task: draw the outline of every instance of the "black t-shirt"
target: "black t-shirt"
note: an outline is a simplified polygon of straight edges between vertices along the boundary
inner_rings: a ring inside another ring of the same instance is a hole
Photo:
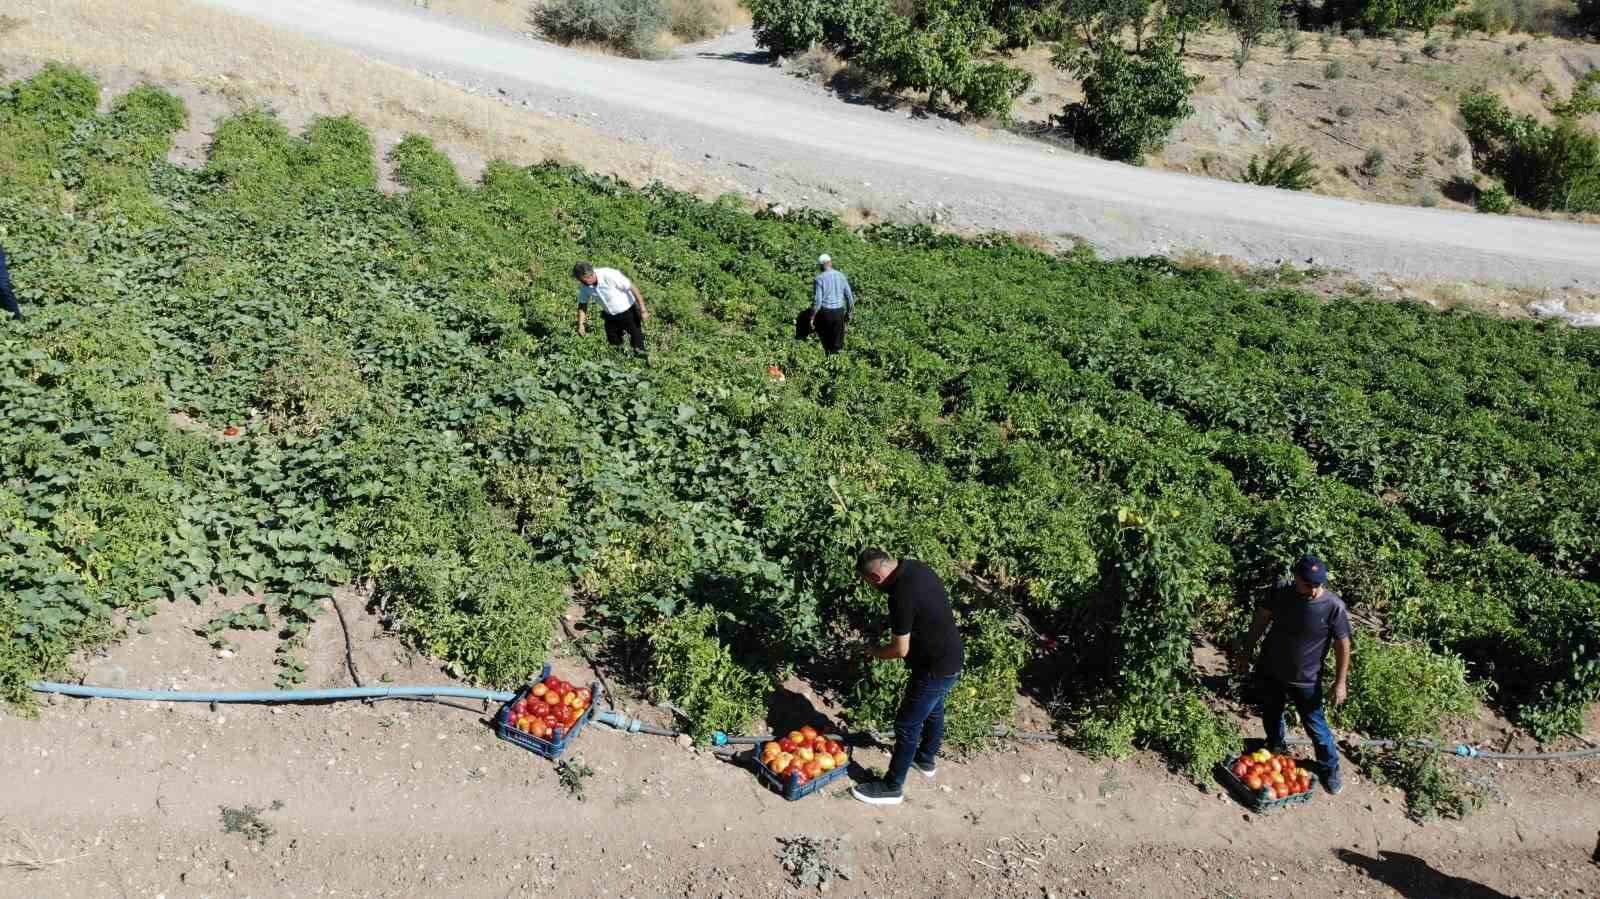
[[[1350,637],[1351,629],[1345,604],[1340,595],[1325,587],[1314,601],[1299,595],[1291,580],[1278,583],[1260,605],[1272,612],[1272,621],[1266,637],[1261,663],[1264,671],[1285,684],[1308,687],[1318,683],[1328,649],[1333,641]]]
[[[889,607],[891,631],[895,636],[910,635],[910,647],[906,661],[912,673],[944,677],[960,673],[964,657],[963,641],[955,622],[947,592],[937,575],[929,566],[915,559],[902,559],[888,583]]]

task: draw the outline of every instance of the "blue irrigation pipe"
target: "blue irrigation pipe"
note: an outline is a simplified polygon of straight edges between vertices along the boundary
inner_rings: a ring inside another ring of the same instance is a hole
[[[407,685],[275,691],[174,691],[129,689],[45,682],[30,682],[29,687],[35,691],[87,698],[183,702],[265,703],[324,702],[357,699],[420,697],[450,697],[505,702],[515,699],[515,693],[446,686]]]
[[[33,691],[86,698],[184,702],[270,703],[323,702],[359,699],[451,697],[509,703],[516,693],[447,686],[408,685],[276,691],[172,691],[117,688],[47,682],[29,682]],[[1502,753],[1466,745],[1419,740],[1404,744],[1438,749],[1461,757],[1497,760],[1573,760],[1600,756],[1600,747],[1557,752]],[[628,733],[644,733],[675,738],[683,733],[652,726],[616,710],[597,710],[597,720]],[[714,746],[762,743],[774,738],[770,735],[728,735],[719,731],[712,736]],[[997,726],[993,736],[1032,741],[1059,741],[1059,736],[1052,733],[1013,731]],[[1393,748],[1403,744],[1390,740],[1365,740],[1352,743],[1364,747]],[[864,736],[881,743],[892,741],[892,735],[871,731],[847,736]],[[1293,736],[1287,741],[1296,745],[1309,745],[1310,740]]]

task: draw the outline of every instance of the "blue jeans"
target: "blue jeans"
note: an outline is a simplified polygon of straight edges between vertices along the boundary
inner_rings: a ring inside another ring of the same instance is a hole
[[[1288,702],[1292,701],[1312,741],[1317,759],[1325,767],[1327,779],[1338,778],[1340,759],[1334,737],[1323,712],[1323,698],[1320,682],[1310,688],[1286,684],[1270,676],[1258,676],[1258,687],[1262,718],[1268,747],[1275,749],[1286,746],[1286,727],[1283,713]]]
[[[894,725],[896,740],[884,784],[897,789],[902,788],[913,760],[926,766],[935,763],[942,741],[945,719],[945,697],[959,679],[959,674],[946,677],[913,673],[907,685]]]

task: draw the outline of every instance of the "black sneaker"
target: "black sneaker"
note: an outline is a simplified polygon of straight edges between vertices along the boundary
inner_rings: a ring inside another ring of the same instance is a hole
[[[937,766],[936,762],[925,765],[919,762],[913,761],[911,768],[931,780],[936,774],[937,770]]]
[[[896,805],[901,803],[904,795],[900,789],[890,787],[886,784],[880,781],[854,786],[851,791],[852,796],[858,800],[869,804],[880,805]]]
[[[1342,778],[1339,773],[1335,772],[1324,777],[1323,786],[1330,795],[1339,795],[1342,791],[1343,787]]]

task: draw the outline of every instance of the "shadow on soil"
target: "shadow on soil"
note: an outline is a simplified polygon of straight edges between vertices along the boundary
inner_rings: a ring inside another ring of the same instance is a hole
[[[1374,858],[1347,849],[1335,852],[1339,859],[1347,864],[1361,869],[1374,879],[1390,887],[1407,899],[1512,899],[1506,894],[1473,881],[1440,872],[1425,861],[1413,855],[1391,852],[1381,852]]]

